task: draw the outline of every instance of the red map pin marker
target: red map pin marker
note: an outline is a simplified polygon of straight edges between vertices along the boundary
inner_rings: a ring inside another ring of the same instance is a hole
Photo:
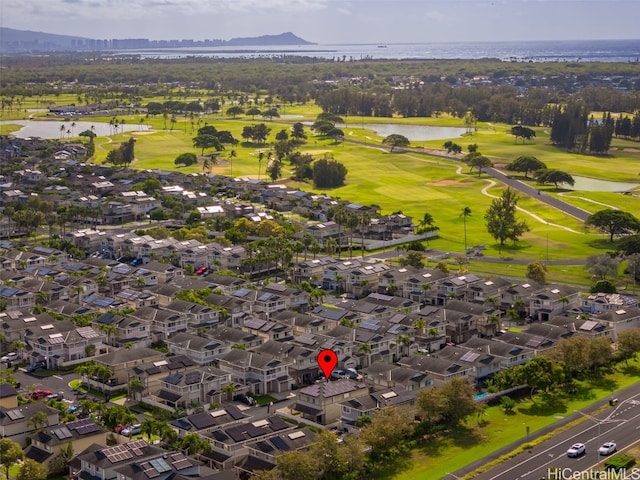
[[[329,349],[325,349],[320,352],[317,357],[317,362],[324,375],[327,380],[327,382],[331,374],[337,365],[338,361],[337,355],[334,351]]]

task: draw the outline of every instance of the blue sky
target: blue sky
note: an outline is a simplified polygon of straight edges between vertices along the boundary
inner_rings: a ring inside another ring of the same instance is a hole
[[[356,43],[398,43],[549,40],[616,39],[640,39],[640,0],[0,0],[0,25],[6,27],[95,38],[203,39],[224,39],[280,33],[290,31],[309,41],[323,44]]]

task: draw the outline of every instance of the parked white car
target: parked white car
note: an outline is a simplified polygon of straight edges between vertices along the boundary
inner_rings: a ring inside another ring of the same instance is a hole
[[[2,356],[0,359],[0,363],[6,363],[16,361],[19,359],[19,355],[15,352],[11,352],[6,355]]]

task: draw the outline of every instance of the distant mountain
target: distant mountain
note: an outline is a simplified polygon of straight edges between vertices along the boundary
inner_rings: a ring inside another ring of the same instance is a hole
[[[255,37],[240,37],[227,40],[216,39],[195,41],[196,40],[150,40],[145,38],[125,39],[92,39],[82,37],[12,29],[0,26],[0,52],[6,53],[44,52],[63,51],[88,51],[125,50],[155,48],[221,47],[230,46],[244,46],[315,45],[289,32],[277,35],[266,35]]]
[[[267,46],[290,45],[313,45],[316,43],[309,42],[301,38],[290,32],[286,32],[278,35],[266,35],[255,37],[244,37],[233,38],[224,43],[227,46]]]

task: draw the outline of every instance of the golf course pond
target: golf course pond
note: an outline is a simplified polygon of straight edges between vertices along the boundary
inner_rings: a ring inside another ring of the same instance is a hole
[[[116,133],[113,126],[108,123],[100,122],[74,121],[45,121],[23,120],[8,120],[4,121],[0,121],[0,124],[17,124],[24,127],[13,134],[17,137],[22,138],[37,137],[45,139],[56,139],[73,137],[86,130],[92,130],[97,136],[107,136]],[[128,124],[118,125],[118,133],[134,131],[149,131],[149,125]],[[67,131],[71,132],[69,135]]]

